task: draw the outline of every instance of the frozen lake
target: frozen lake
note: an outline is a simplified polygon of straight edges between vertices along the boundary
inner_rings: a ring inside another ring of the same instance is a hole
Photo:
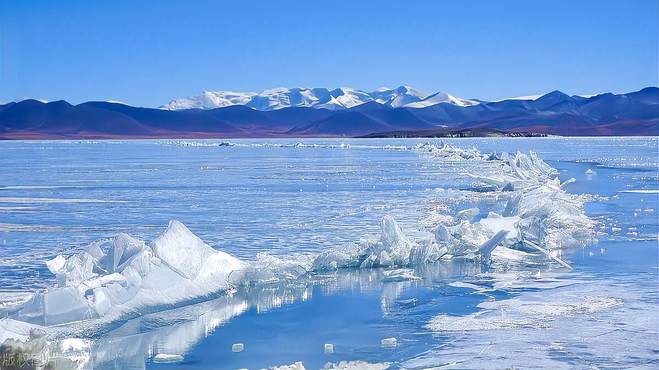
[[[338,269],[285,278],[276,273],[228,295],[222,294],[134,315],[98,328],[77,326],[75,332],[89,346],[75,353],[84,367],[99,369],[132,369],[153,368],[212,369],[265,368],[302,362],[307,369],[320,369],[327,363],[348,362],[361,369],[365,361],[381,368],[495,368],[512,367],[577,368],[656,368],[659,364],[659,268],[657,243],[659,206],[658,138],[551,138],[451,139],[442,141],[458,148],[476,148],[479,153],[533,151],[558,173],[562,189],[582,203],[594,233],[583,245],[566,247],[556,257],[570,265],[570,269],[543,255],[529,259],[505,256],[488,263],[464,257],[406,266]],[[382,216],[391,215],[411,241],[430,237],[442,214],[455,216],[464,210],[479,208],[470,218],[475,224],[492,212],[504,213],[509,193],[478,178],[497,174],[497,161],[432,155],[420,144],[429,140],[271,140],[40,141],[0,143],[0,308],[10,307],[29,293],[55,285],[56,279],[44,263],[60,254],[68,257],[98,239],[123,232],[149,242],[164,231],[170,219],[177,219],[209,245],[250,263],[271,265],[276,271],[279,263],[310,259],[327,250],[358,244],[364,238],[379,238]],[[234,343],[245,344],[242,353],[231,352]],[[383,345],[384,338],[397,338],[394,346]],[[157,355],[177,355],[164,364]],[[325,353],[324,344],[333,344],[333,353]],[[441,140],[430,140],[438,148]]]

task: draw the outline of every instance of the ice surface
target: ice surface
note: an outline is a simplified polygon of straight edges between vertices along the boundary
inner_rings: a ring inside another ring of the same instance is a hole
[[[19,319],[47,326],[93,318],[120,315],[162,305],[176,304],[240,285],[246,282],[293,280],[306,274],[342,268],[403,267],[435,262],[441,259],[460,257],[470,258],[519,260],[530,256],[527,250],[530,246],[565,266],[570,267],[552,251],[587,243],[592,234],[593,221],[586,217],[583,210],[585,199],[565,193],[554,170],[534,154],[483,154],[475,149],[465,149],[445,144],[441,146],[423,144],[415,148],[443,161],[468,162],[467,168],[477,168],[469,176],[491,185],[507,202],[500,214],[492,210],[484,217],[474,220],[484,210],[474,207],[457,211],[454,216],[447,214],[434,217],[440,221],[433,229],[434,238],[410,239],[392,216],[386,214],[382,219],[379,239],[366,239],[352,246],[331,248],[312,258],[281,258],[259,253],[254,263],[246,263],[228,254],[211,248],[178,221],[171,221],[167,229],[149,245],[124,233],[93,243],[82,252],[68,257],[59,256],[48,262],[49,269],[57,275],[58,286],[36,295],[15,315]],[[385,273],[385,281],[416,279],[414,275],[393,271]]]
[[[464,171],[458,175],[470,180],[473,187],[446,192],[447,196],[457,194],[467,201],[464,207],[434,209],[428,219],[416,225],[403,218],[400,225],[390,214],[382,216],[379,235],[366,237],[358,242],[326,249],[322,253],[277,256],[259,252],[253,261],[243,261],[227,253],[213,249],[178,221],[171,221],[165,231],[150,243],[122,234],[93,243],[80,252],[67,257],[59,256],[47,262],[48,269],[57,277],[57,285],[36,294],[12,313],[12,318],[45,327],[73,323],[85,320],[100,325],[194,302],[218,294],[231,294],[254,285],[293,282],[302,277],[345,268],[383,268],[380,281],[393,282],[419,279],[412,267],[454,258],[514,262],[543,258],[561,263],[560,253],[563,249],[588,243],[592,237],[594,222],[585,215],[583,207],[588,198],[567,193],[557,176],[557,172],[534,154],[484,154],[475,149],[465,149],[449,145],[436,146],[424,144],[414,148],[434,161],[451,164]],[[449,328],[453,325],[466,327],[489,326],[510,327],[537,323],[528,317],[500,319],[488,313],[488,317],[469,316],[457,325],[451,316],[435,318],[436,327]],[[26,339],[25,330],[5,331],[9,336]],[[288,297],[273,297],[272,307],[287,301]],[[233,315],[244,311],[247,305],[234,306]],[[393,293],[382,302],[394,302],[399,298]],[[488,312],[497,310],[481,307]],[[265,308],[257,306],[259,313]],[[84,330],[85,324],[76,329]]]
[[[620,191],[623,193],[629,193],[648,194],[659,194],[659,189],[629,189],[631,190],[626,190]]]
[[[481,311],[464,316],[453,316],[442,314],[434,317],[426,327],[431,330],[439,332],[448,331],[470,331],[524,328],[535,328],[540,329],[549,327],[552,321],[559,317],[593,313],[614,307],[622,304],[621,300],[616,298],[603,296],[589,296],[587,297],[580,297],[570,301],[551,301],[522,298],[485,302],[478,305]]]
[[[577,280],[569,280],[553,274],[540,274],[533,276],[511,272],[509,273],[498,273],[489,275],[495,280],[494,288],[536,289],[540,292],[526,292],[515,297],[497,300],[488,300],[477,305],[478,311],[467,315],[459,316],[440,314],[432,318],[426,327],[431,330],[437,332],[494,330],[524,328],[530,328],[541,329],[551,327],[554,321],[561,318],[584,314],[592,314],[619,306],[623,304],[623,300],[619,297],[606,295],[607,291],[593,291],[592,287],[588,286]],[[486,292],[490,290],[471,284],[458,282],[450,285],[467,288],[482,292]],[[615,294],[621,295],[620,291]]]
[[[342,361],[337,363],[328,363],[324,366],[322,370],[385,370],[390,368],[390,363],[370,363],[363,361]]]
[[[539,368],[565,369],[597,367],[602,368],[654,368],[657,330],[656,297],[653,293],[649,294],[646,288],[656,286],[653,282],[648,282],[645,289],[632,282],[635,278],[630,276],[620,276],[602,280],[591,280],[592,277],[574,273],[558,275],[544,274],[535,279],[532,275],[511,272],[491,274],[497,289],[519,289],[519,293],[508,298],[494,299],[478,304],[478,311],[462,316],[439,314],[428,322],[427,328],[451,337],[450,341],[432,350],[405,361],[401,368],[430,368],[453,363],[459,368],[478,368],[497,369],[511,367],[522,367],[532,362]]]

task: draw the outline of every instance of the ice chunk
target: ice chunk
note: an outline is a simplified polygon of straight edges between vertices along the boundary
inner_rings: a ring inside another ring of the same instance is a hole
[[[213,250],[203,262],[196,278],[197,281],[207,280],[228,281],[229,275],[233,272],[244,268],[244,264],[237,258],[223,252]]]
[[[122,233],[115,237],[113,242],[115,249],[115,260],[117,260],[117,270],[121,271],[135,258],[144,250],[146,246],[144,242],[125,233]]]
[[[28,322],[41,325],[54,325],[96,317],[96,313],[84,297],[81,292],[74,287],[68,286],[69,287],[54,288],[43,293],[35,293],[32,299],[25,303],[15,316],[19,319]]]
[[[495,248],[502,242],[509,232],[506,230],[500,230],[489,240],[481,245],[479,249],[480,254],[482,258],[488,259]]]
[[[63,268],[56,275],[60,284],[61,285],[74,286],[78,286],[81,282],[96,276],[97,274],[93,272],[94,264],[94,258],[89,253],[84,252],[72,255],[66,261]]]
[[[306,370],[302,362],[299,361],[292,364],[288,365],[275,366],[269,367],[269,370]]]
[[[470,208],[458,212],[457,214],[457,218],[461,220],[470,220],[477,216],[480,212],[479,208]]]
[[[47,267],[51,273],[56,274],[60,273],[63,269],[65,265],[66,261],[65,257],[61,255],[57,256],[51,260],[47,261],[46,262]]]
[[[106,274],[116,272],[123,250],[121,245],[117,246],[115,241],[119,236],[112,238],[107,238],[101,239],[89,245],[85,250],[93,259],[94,264],[93,268],[93,272],[99,274]]]
[[[88,318],[96,317],[96,313],[83,296],[75,287],[70,287],[53,288],[43,293],[38,292],[17,311],[16,316],[17,319],[27,322],[40,325],[55,325],[67,322],[78,321]]]
[[[499,246],[492,251],[490,256],[492,260],[517,261],[528,261],[533,259],[534,255],[523,251],[509,248],[503,246]]]
[[[32,337],[41,332],[43,328],[41,326],[32,324],[22,321],[15,320],[8,318],[0,318],[0,344],[4,343],[5,341],[9,339],[26,342]]]
[[[428,218],[428,222],[440,222],[434,227],[435,242],[447,249],[446,257],[455,256],[471,257],[478,253],[482,246],[500,231],[508,231],[500,244],[508,248],[527,249],[521,241],[521,236],[548,251],[585,245],[593,240],[595,222],[585,214],[584,204],[588,197],[569,194],[563,188],[573,180],[561,183],[558,177],[558,172],[543,161],[533,152],[528,153],[500,154],[482,155],[476,151],[466,156],[458,155],[462,160],[472,162],[465,166],[466,171],[465,175],[495,187],[496,196],[509,198],[501,216],[491,213],[485,218],[471,224],[468,212],[459,212],[454,220],[449,215],[434,215]],[[453,161],[456,153],[465,153],[464,149],[452,147],[445,144],[438,148],[428,144],[417,148],[427,151],[442,161]],[[469,201],[472,205],[474,198],[482,198],[474,194]],[[488,243],[488,250],[495,245]]]
[[[105,287],[100,287],[93,290],[93,296],[91,297],[91,301],[95,311],[96,311],[99,316],[103,316],[110,311],[113,305],[109,293]]]
[[[492,213],[486,218],[484,218],[479,221],[480,223],[493,233],[497,233],[501,231],[507,232],[506,238],[514,239],[518,237],[517,225],[521,219],[518,216],[504,217]]]
[[[565,181],[560,184],[560,187],[563,188],[568,185],[573,183],[577,181],[576,180],[575,178],[571,178]]]
[[[468,221],[462,221],[456,225],[450,226],[438,225],[435,231],[435,239],[438,244],[443,245],[447,248],[447,254],[454,256],[473,256],[478,253],[482,245],[492,237],[492,232],[479,223],[472,224]]]
[[[519,213],[519,207],[521,200],[521,195],[517,194],[507,201],[506,206],[502,214],[505,217],[509,217]]]
[[[405,236],[393,217],[389,215],[385,215],[381,222],[381,236],[380,240],[369,247],[366,252],[366,257],[361,264],[362,268],[366,267],[383,266],[402,266],[409,263],[409,258],[412,247],[411,241]]]
[[[487,159],[476,148],[465,149],[451,145],[445,143],[438,147],[429,143],[424,143],[422,144],[417,144],[414,148],[418,150],[425,150],[435,157],[448,161],[462,161],[479,159],[477,160]]]
[[[173,220],[169,222],[167,230],[153,241],[152,245],[155,255],[158,257],[172,269],[184,277],[190,279],[194,279],[200,271],[205,262],[215,251],[207,245],[179,221]]]
[[[448,228],[442,224],[438,224],[435,229],[434,231],[434,235],[437,242],[453,243],[455,240]]]
[[[329,343],[325,343],[324,346],[324,353],[327,354],[332,354],[334,351],[334,345]]]
[[[113,283],[117,283],[123,286],[127,286],[127,282],[126,278],[122,275],[118,273],[113,273],[109,274],[89,279],[83,282],[80,287],[84,291],[89,289],[93,289],[101,286],[105,286]]]
[[[379,267],[398,267],[435,262],[447,253],[446,243],[436,243],[429,240],[422,240],[418,242],[408,239],[391,215],[385,215],[381,222],[381,237],[377,240],[364,240],[358,245],[353,245],[337,248],[331,248],[321,253],[312,260],[311,267],[311,272],[320,272],[339,268],[358,267],[362,268]]]
[[[534,243],[528,240],[524,240],[524,243],[543,253],[550,258],[565,267],[571,270],[572,268],[569,264],[561,259],[557,256],[541,247]]]
[[[236,353],[241,352],[244,350],[244,344],[242,343],[234,343],[231,348],[232,352]]]
[[[153,361],[157,363],[169,363],[180,362],[184,360],[183,356],[176,354],[167,354],[161,353],[154,356]]]
[[[435,262],[447,254],[448,250],[445,245],[439,244],[430,240],[422,240],[418,243],[414,244],[414,245],[410,253],[409,262],[413,265],[418,265]]]
[[[314,260],[312,266],[312,270],[318,272],[334,270],[341,268],[359,267],[362,261],[360,260],[362,252],[358,245],[348,245],[348,246],[336,248],[331,248],[319,254]]]
[[[54,325],[96,317],[96,312],[91,308],[86,299],[82,296],[78,290],[73,287],[65,287],[51,290],[46,292],[43,300],[44,310],[44,325]]]
[[[381,241],[383,245],[393,249],[397,249],[404,250],[410,245],[410,242],[403,233],[399,226],[394,219],[394,218],[389,215],[385,215],[381,222],[381,229],[382,233],[381,237]]]
[[[183,225],[173,220],[166,231],[152,243],[160,255],[155,255],[145,243],[126,234],[121,234],[113,238],[106,238],[91,244],[81,252],[71,256],[63,261],[59,259],[50,264],[58,279],[59,286],[34,294],[31,299],[17,306],[14,316],[18,319],[42,325],[56,325],[93,318],[102,317],[112,320],[127,314],[131,315],[160,306],[177,304],[230,288],[229,277],[233,272],[238,277],[245,264],[234,257],[211,248],[194,235]]]
[[[381,346],[384,348],[393,348],[397,346],[397,340],[395,337],[391,337],[389,338],[385,338],[381,340]]]

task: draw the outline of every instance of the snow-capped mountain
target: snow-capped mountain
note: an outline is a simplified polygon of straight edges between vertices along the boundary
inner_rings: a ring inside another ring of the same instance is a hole
[[[344,87],[331,90],[324,88],[278,88],[265,90],[259,93],[249,92],[213,91],[205,91],[199,95],[174,100],[162,106],[161,109],[171,110],[194,109],[212,109],[235,105],[243,105],[257,110],[266,111],[292,107],[309,107],[335,110],[351,108],[372,101],[394,108],[401,107],[420,108],[442,103],[447,103],[459,106],[468,106],[478,104],[478,101],[457,98],[446,93],[440,92],[431,95],[427,95],[409,86],[401,86],[393,89],[383,88],[370,92]]]
[[[427,95],[409,86],[401,86],[394,89],[382,88],[375,91],[370,94],[376,102],[393,107],[401,107],[421,101]]]
[[[426,97],[417,102],[406,104],[405,107],[412,108],[422,108],[442,103],[447,103],[463,107],[475,105],[480,104],[480,101],[459,98],[443,92],[439,92]]]
[[[226,91],[219,91],[215,92],[211,91],[203,91],[200,95],[174,100],[163,106],[161,108],[172,110],[176,110],[196,108],[201,109],[210,109],[236,105],[246,105],[257,94],[253,93],[246,93]]]

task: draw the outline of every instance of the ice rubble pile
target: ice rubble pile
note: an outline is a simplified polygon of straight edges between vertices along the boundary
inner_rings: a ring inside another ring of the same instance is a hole
[[[359,245],[325,251],[315,259],[312,270],[317,271],[348,267],[383,267],[412,265],[457,257],[489,259],[492,253],[505,259],[518,259],[531,255],[527,252],[541,252],[562,265],[570,267],[557,256],[563,248],[579,246],[590,242],[594,235],[594,221],[585,215],[584,208],[585,198],[567,193],[563,188],[571,179],[562,184],[558,178],[558,172],[540,159],[535,153],[497,154],[483,154],[476,149],[465,149],[449,145],[435,146],[431,144],[419,144],[413,149],[429,153],[433,157],[446,162],[464,162],[467,173],[476,183],[488,185],[499,198],[506,200],[505,207],[497,213],[493,211],[488,212],[486,217],[475,220],[482,210],[476,208],[463,209],[454,215],[434,215],[433,219],[441,220],[433,229],[433,238],[411,241],[403,233],[392,217],[386,215],[381,223],[382,237],[377,241],[366,241]],[[478,197],[480,193],[474,192],[474,197]]]
[[[360,244],[337,248],[331,248],[321,253],[314,259],[311,270],[317,272],[351,267],[360,268],[405,266],[436,261],[448,252],[444,247],[426,240],[413,241],[406,237],[392,216],[385,215],[381,222],[381,235],[379,240],[363,240]]]
[[[126,234],[122,234],[95,242],[82,251],[67,258],[59,256],[48,263],[48,267],[57,277],[57,286],[44,292],[39,292],[15,313],[15,318],[22,321],[47,326],[100,317],[118,318],[125,314],[142,313],[158,306],[175,304],[230,288],[228,281],[230,273],[243,269],[244,263],[229,254],[211,248],[178,221],[170,221],[168,228],[149,245]]]
[[[463,149],[445,144],[441,147],[429,146],[425,147],[433,157],[459,159],[470,161],[469,166],[474,173],[468,173],[475,181],[493,186],[495,191],[507,199],[506,207],[499,213],[489,212],[487,216],[476,222],[470,221],[481,211],[477,209],[459,212],[457,217],[445,216],[435,230],[436,242],[445,245],[450,255],[462,255],[491,251],[494,244],[501,244],[508,248],[525,249],[529,248],[545,251],[555,251],[565,247],[574,247],[589,242],[593,236],[594,221],[587,217],[584,211],[585,198],[565,192],[563,187],[575,179],[571,179],[562,184],[558,178],[558,172],[547,164],[534,153],[525,154],[519,152],[512,154],[505,153],[484,155],[475,149]]]

